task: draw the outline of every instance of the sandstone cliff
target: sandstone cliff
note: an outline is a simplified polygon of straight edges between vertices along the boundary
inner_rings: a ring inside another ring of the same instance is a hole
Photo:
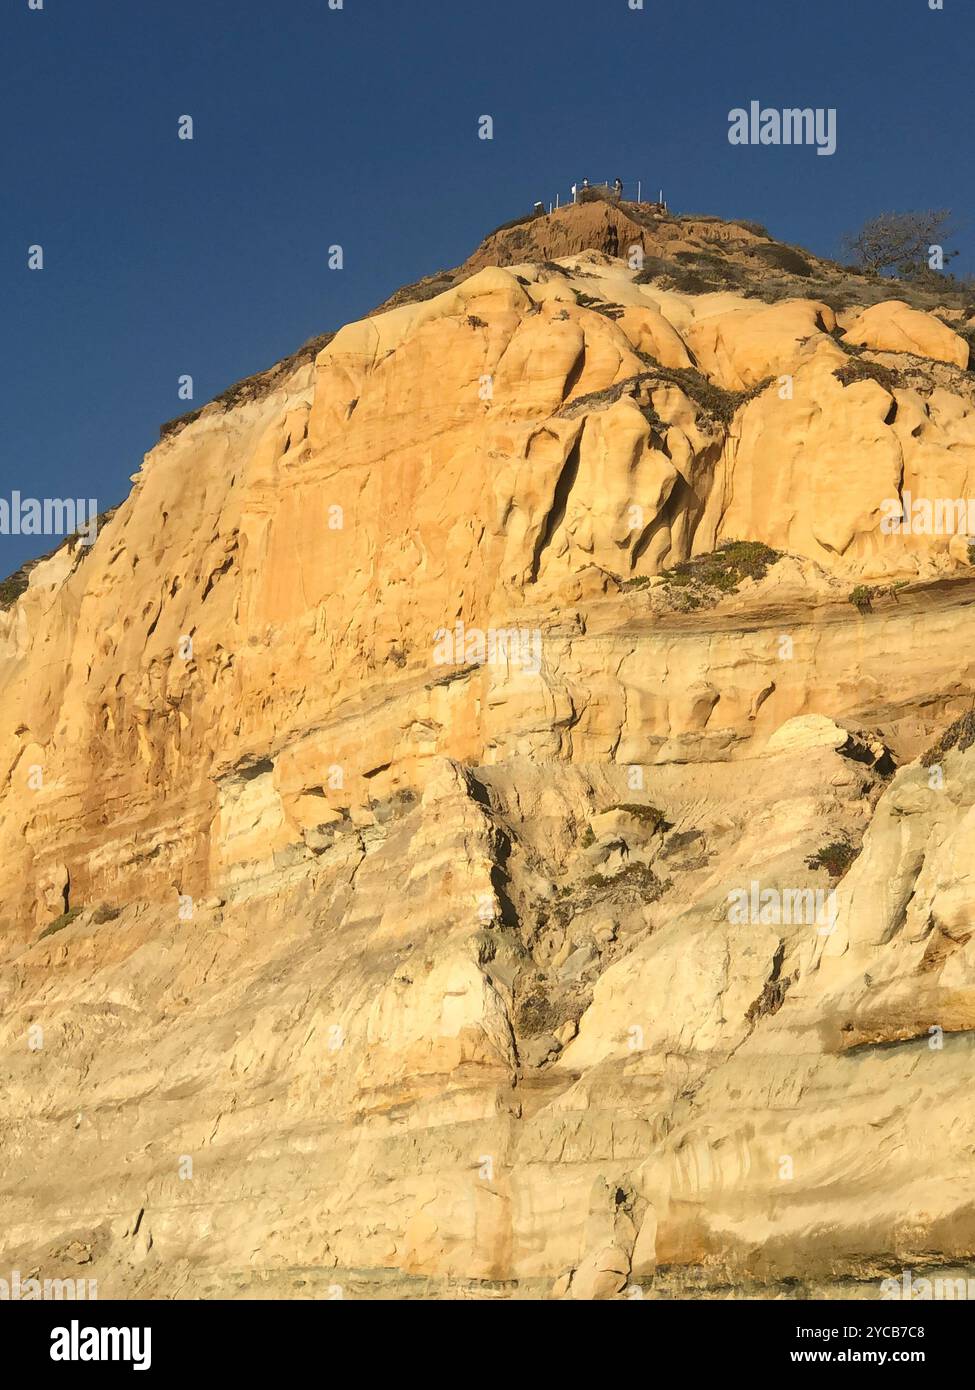
[[[849,1292],[903,1265],[966,1263],[975,1242],[967,1185],[975,1122],[966,1094],[975,994],[967,842],[973,832],[972,667],[963,638],[975,587],[966,533],[933,526],[890,530],[889,501],[975,498],[975,396],[967,306],[845,273],[750,226],[593,202],[498,231],[458,270],[431,278],[166,431],[90,549],[69,543],[29,571],[26,590],[0,616],[0,824],[4,1261],[25,1270],[81,1262],[106,1296],[565,1296]],[[777,908],[809,890],[816,917]],[[728,909],[739,889],[758,910]]]

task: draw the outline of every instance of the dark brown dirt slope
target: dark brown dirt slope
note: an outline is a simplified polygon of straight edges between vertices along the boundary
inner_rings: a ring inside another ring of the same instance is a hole
[[[590,250],[625,259],[635,245],[643,253],[643,278],[683,293],[695,294],[726,290],[772,302],[789,297],[816,297],[837,310],[897,298],[927,311],[941,310],[952,316],[970,317],[974,309],[970,294],[944,275],[911,281],[857,274],[844,266],[774,239],[760,224],[701,215],[674,215],[656,204],[625,202],[617,205],[593,192],[587,202],[560,208],[549,214],[529,214],[491,232],[464,263],[400,289],[372,312],[377,313],[439,294],[483,267],[551,261]]]

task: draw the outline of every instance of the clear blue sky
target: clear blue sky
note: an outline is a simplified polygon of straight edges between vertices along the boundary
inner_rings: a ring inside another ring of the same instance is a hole
[[[401,284],[464,259],[488,230],[584,176],[663,188],[673,209],[757,219],[783,239],[834,255],[840,233],[887,208],[952,207],[963,223],[957,272],[975,272],[972,163],[975,114],[968,89],[975,34],[974,0],[946,0],[939,14],[923,0],[650,0],[640,13],[623,0],[346,0],[340,12],[323,0],[44,0],[43,11],[28,10],[28,0],[5,0],[0,25],[3,206],[0,228],[0,302],[3,306],[3,446],[0,496],[96,497],[101,508],[121,500],[161,424],[372,307]],[[829,159],[807,148],[738,148],[728,145],[728,112],[755,99],[773,107],[836,107],[839,150]],[[0,575],[54,544],[51,540],[0,536]],[[193,374],[197,397],[190,406],[176,397],[180,374]],[[44,246],[45,270],[27,271],[27,247]],[[329,271],[326,248],[344,246],[345,270]],[[492,143],[476,138],[482,113],[496,121]],[[194,117],[194,141],[177,140],[178,118]]]

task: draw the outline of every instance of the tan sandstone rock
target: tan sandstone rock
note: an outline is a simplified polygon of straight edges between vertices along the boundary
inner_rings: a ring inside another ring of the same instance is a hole
[[[959,336],[921,308],[873,303],[874,281],[844,282],[864,312],[835,316],[824,298],[842,270],[808,255],[791,275],[767,267],[790,259],[759,228],[597,200],[495,232],[462,268],[422,284],[166,431],[90,549],[68,543],[33,569],[0,620],[0,1052],[4,1124],[2,1264],[49,1267],[76,1244],[106,1297],[611,1297],[699,1292],[846,1294],[906,1261],[975,1256],[970,1200],[972,1026],[975,1004],[970,627],[975,581],[963,535],[885,531],[885,504],[900,497],[975,497],[975,396]],[[690,257],[700,256],[701,291],[679,288]]]

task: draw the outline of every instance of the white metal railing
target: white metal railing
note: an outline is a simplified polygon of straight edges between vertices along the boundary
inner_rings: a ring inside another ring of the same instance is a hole
[[[627,185],[624,181],[622,197],[616,195],[615,182],[607,180],[599,183],[585,183],[581,181],[574,185],[565,201],[565,205],[587,201],[585,194],[612,202],[617,201],[627,201],[626,192]],[[549,214],[563,205],[562,195],[557,193],[554,203],[550,201],[548,205]],[[642,178],[636,181],[637,192],[635,202],[642,202]],[[662,188],[654,205],[666,207]],[[544,204],[536,202],[536,209],[540,207],[544,211]]]

